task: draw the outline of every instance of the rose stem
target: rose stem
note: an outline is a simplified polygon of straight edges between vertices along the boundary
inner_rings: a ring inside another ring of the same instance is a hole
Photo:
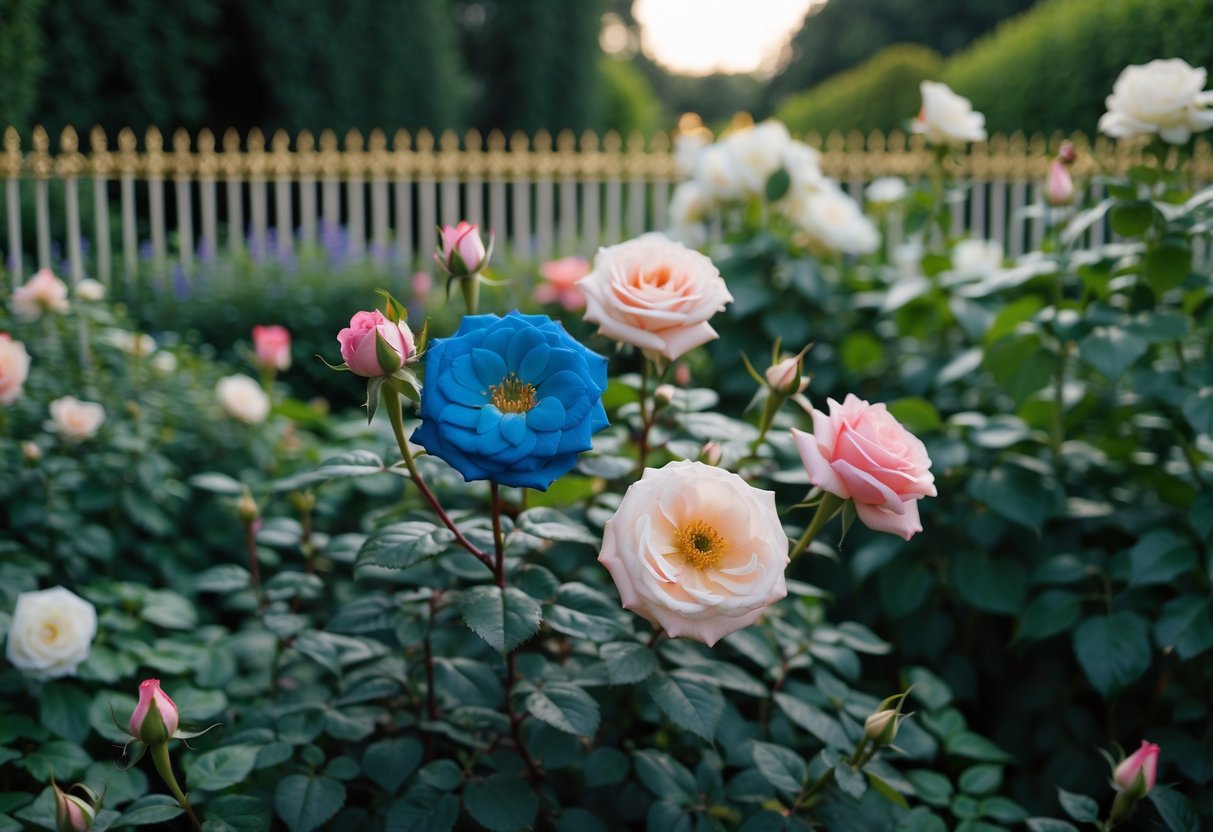
[[[149,747],[154,765],[163,780],[188,816],[195,829],[201,830],[202,826],[190,804],[187,797],[180,788],[172,771],[167,742],[161,742]]]
[[[807,529],[794,546],[790,554],[790,559],[794,559],[805,551],[811,543],[824,527],[843,507],[845,500],[825,491],[818,505],[816,512]]]
[[[246,547],[248,553],[252,586],[258,603],[258,610],[263,613],[267,605],[267,600],[262,589],[259,568],[256,539],[256,518],[244,522],[245,529]]]

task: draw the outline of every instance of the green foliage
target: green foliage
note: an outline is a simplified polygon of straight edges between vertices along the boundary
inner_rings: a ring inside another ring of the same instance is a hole
[[[1114,80],[1127,64],[1142,64],[1159,57],[1180,57],[1197,67],[1213,64],[1213,42],[1209,37],[1209,18],[1213,8],[1204,0],[1043,0],[1030,11],[1001,25],[998,30],[949,59],[942,79],[973,101],[974,107],[985,113],[990,131],[1093,131],[1103,110],[1103,97],[1111,92]]]
[[[937,53],[926,47],[907,45],[888,46],[860,65],[831,77],[807,91],[790,96],[781,103],[776,115],[795,133],[861,130],[865,132],[872,130],[888,131],[905,126],[917,113],[921,103],[920,81],[937,79],[943,70],[943,61]]]
[[[641,71],[626,61],[605,57],[599,59],[599,68],[602,75],[604,91],[603,115],[600,123],[604,130],[614,130],[625,136],[635,131],[649,136],[665,126],[662,105],[649,81]]]
[[[27,126],[33,109],[38,79],[43,70],[44,64],[42,36],[38,24],[39,16],[45,0],[3,0],[0,5],[0,76],[6,80],[0,88],[0,125],[13,125],[21,129]]]

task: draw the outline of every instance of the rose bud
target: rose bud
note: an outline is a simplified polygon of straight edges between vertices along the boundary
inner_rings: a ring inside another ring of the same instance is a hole
[[[675,366],[674,373],[674,379],[678,386],[685,388],[689,387],[692,381],[692,374],[689,366],[680,362]]]
[[[794,395],[804,391],[809,383],[809,379],[800,375],[802,357],[803,353],[780,360],[766,369],[764,374],[768,385],[777,392],[785,396]]]
[[[1073,143],[1069,141],[1063,141],[1059,148],[1058,155],[1058,159],[1066,165],[1071,165],[1076,161],[1077,155],[1076,149]]]
[[[41,447],[33,441],[27,440],[22,442],[21,446],[23,458],[27,465],[32,466],[36,465],[41,459],[43,455]]]
[[[723,452],[722,446],[718,443],[714,441],[707,441],[701,449],[699,457],[701,461],[709,465],[718,466],[721,460]]]
[[[258,325],[253,327],[252,334],[255,354],[258,365],[265,369],[272,369],[280,371],[286,371],[291,366],[291,335],[284,327],[277,325],[264,326]]]
[[[1113,779],[1119,790],[1130,793],[1135,798],[1142,798],[1154,787],[1156,780],[1158,759],[1161,750],[1159,745],[1143,741],[1139,749],[1124,759],[1114,770]]]
[[[662,406],[669,405],[673,400],[676,394],[676,388],[670,384],[661,384],[654,391],[654,398],[657,403]]]
[[[1053,206],[1063,206],[1071,204],[1074,199],[1075,189],[1073,180],[1065,164],[1061,159],[1057,158],[1050,163],[1045,192],[1045,196],[1048,203]]]
[[[478,274],[487,264],[488,252],[479,234],[477,226],[462,220],[457,226],[444,226],[441,230],[441,247],[435,255],[435,260],[443,271],[455,277],[464,277]]]
[[[60,789],[57,783],[52,780],[52,786],[55,799],[56,815],[56,825],[58,832],[86,832],[92,828],[95,818],[95,808],[82,798],[65,792]]]
[[[176,704],[161,690],[159,680],[149,679],[141,683],[139,689],[139,701],[131,717],[130,728],[132,736],[150,746],[166,743],[176,732],[180,721]]]
[[[403,321],[395,323],[390,321],[378,310],[357,312],[351,320],[350,326],[341,330],[337,337],[340,344],[342,357],[351,371],[360,376],[371,377],[390,375],[412,359],[415,350],[413,333]]]
[[[249,490],[246,486],[243,492],[237,503],[237,514],[242,523],[247,525],[257,520],[260,516],[259,506]]]
[[[870,715],[865,722],[864,736],[881,747],[891,745],[896,736],[898,728],[898,713],[894,710],[879,710]]]

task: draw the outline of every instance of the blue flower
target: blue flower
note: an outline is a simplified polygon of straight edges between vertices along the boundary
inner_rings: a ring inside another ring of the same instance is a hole
[[[421,426],[411,439],[444,460],[469,480],[489,479],[504,485],[544,490],[574,466],[578,454],[591,448],[591,436],[609,424],[600,399],[607,385],[606,359],[575,341],[558,322],[542,315],[525,315],[514,311],[503,317],[488,315],[465,316],[455,335],[433,341],[426,354],[426,384],[421,397]]]

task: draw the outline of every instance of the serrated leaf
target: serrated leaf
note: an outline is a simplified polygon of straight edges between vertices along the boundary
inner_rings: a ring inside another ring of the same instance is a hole
[[[157,794],[149,794],[135,801],[123,812],[119,821],[121,825],[139,826],[153,824],[163,823],[183,814],[183,810],[174,798],[167,795]]]
[[[600,717],[598,703],[579,686],[566,682],[548,682],[531,693],[526,700],[526,708],[534,717],[563,732],[592,739],[597,732]]]
[[[542,618],[542,608],[538,602],[515,587],[507,587],[504,591],[496,586],[477,586],[462,592],[459,599],[459,608],[466,624],[492,647],[503,655],[512,651],[538,631]]]
[[[582,543],[597,547],[601,542],[601,537],[590,532],[587,527],[555,509],[546,507],[538,507],[522,512],[518,517],[516,526],[519,530],[533,536],[552,541]]]
[[[1213,647],[1213,599],[1196,595],[1187,595],[1170,601],[1164,605],[1155,624],[1155,635],[1158,645],[1165,650],[1174,650],[1181,660],[1187,660]]]
[[[618,637],[625,629],[619,620],[619,601],[611,599],[601,592],[581,583],[574,582],[561,585],[554,603],[547,606],[546,621],[549,627],[563,634],[602,643]]]
[[[70,741],[78,743],[83,742],[90,733],[89,711],[91,703],[90,697],[72,684],[59,681],[46,683],[42,689],[39,706],[41,724],[53,734]]]
[[[1112,615],[1091,617],[1085,620],[1074,633],[1073,645],[1076,656],[1088,679],[1096,690],[1106,699],[1113,698],[1144,674],[1150,665],[1151,651],[1148,635],[1148,627],[1144,620],[1132,613],[1120,612]]]
[[[346,789],[342,783],[330,777],[295,774],[281,779],[275,790],[275,807],[278,815],[285,823],[291,832],[312,832],[334,816],[344,804],[346,799]]]
[[[659,671],[648,679],[648,690],[662,711],[678,726],[710,742],[724,713],[724,699],[717,687],[686,675],[679,670],[669,674]]]
[[[1131,570],[1130,585],[1137,586],[1164,584],[1194,568],[1197,562],[1196,554],[1186,539],[1170,529],[1155,529],[1142,536],[1129,552]]]
[[[629,769],[629,763],[626,755],[614,747],[604,746],[594,750],[587,759],[583,770],[583,774],[587,786],[592,787],[614,784],[620,782],[627,776]]]
[[[188,757],[184,765],[188,787],[192,790],[219,791],[244,781],[252,771],[255,765],[260,746],[245,744],[238,744],[218,748]]]
[[[374,782],[390,794],[395,792],[411,775],[421,761],[424,748],[418,740],[410,738],[392,738],[378,741],[368,746],[363,755],[362,765],[368,777]]]
[[[460,802],[456,796],[438,790],[424,784],[420,784],[410,789],[406,795],[394,804],[387,814],[386,832],[448,832],[453,829],[459,814]]]
[[[1149,791],[1148,797],[1171,832],[1201,832],[1201,820],[1189,799],[1172,787],[1160,787]]]
[[[529,786],[518,777],[506,774],[495,774],[486,778],[469,782],[463,790],[464,806],[474,819],[494,832],[511,832],[529,828],[533,823],[539,808],[538,800]]]
[[[358,553],[355,569],[372,566],[394,569],[405,569],[445,552],[455,539],[455,534],[448,529],[423,521],[406,521],[387,526],[375,531],[366,539]]]
[[[637,781],[655,795],[671,800],[679,800],[681,805],[689,805],[698,795],[698,786],[694,776],[687,768],[668,754],[654,750],[645,749],[633,753]]]
[[[315,469],[314,474],[320,477],[330,478],[366,476],[383,472],[385,468],[383,461],[378,455],[366,450],[355,450],[328,459]]]
[[[847,749],[853,744],[837,721],[803,700],[782,692],[775,695],[775,702],[783,712],[791,721],[811,734],[828,747],[839,749]]]
[[[600,651],[600,656],[604,660],[611,683],[618,685],[640,682],[649,677],[658,667],[656,656],[650,648],[635,642],[613,642],[603,646]]]
[[[1099,820],[1099,805],[1096,800],[1085,795],[1074,793],[1058,788],[1058,798],[1063,810],[1074,820],[1084,823],[1091,823]]]
[[[800,755],[789,749],[779,745],[757,741],[752,744],[752,757],[756,766],[765,779],[774,787],[788,794],[795,795],[799,793],[806,783],[808,775],[808,765]]]
[[[204,832],[266,832],[270,827],[272,813],[268,805],[259,798],[245,795],[224,795],[206,804],[205,813]]]

